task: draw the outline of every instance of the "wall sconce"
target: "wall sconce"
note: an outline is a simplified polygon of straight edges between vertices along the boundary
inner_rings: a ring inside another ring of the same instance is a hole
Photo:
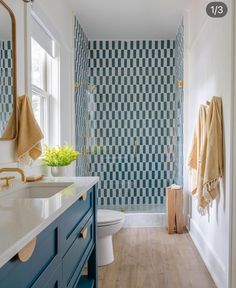
[[[35,0],[23,0],[23,2],[27,3],[31,3]]]
[[[183,89],[184,87],[184,82],[185,81],[182,80],[178,81],[178,87],[179,89]]]

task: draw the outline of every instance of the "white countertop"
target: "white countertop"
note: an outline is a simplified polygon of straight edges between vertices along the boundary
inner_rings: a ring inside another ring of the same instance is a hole
[[[56,219],[85,193],[99,181],[99,177],[57,177],[53,178],[46,178],[41,181],[34,182],[38,184],[41,183],[45,185],[50,182],[53,185],[62,182],[70,183],[70,185],[50,198],[11,198],[9,194],[17,190],[25,187],[34,185],[34,183],[14,183],[15,188],[5,192],[6,191],[0,192],[0,268],[14,256],[29,242],[40,233]]]

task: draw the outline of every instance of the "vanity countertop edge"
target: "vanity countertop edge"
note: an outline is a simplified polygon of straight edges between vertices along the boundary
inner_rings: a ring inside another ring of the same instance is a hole
[[[49,184],[66,183],[64,182],[70,183],[70,185],[52,197],[48,198],[32,199],[13,199],[9,197],[0,197],[0,269],[33,239],[38,235],[52,223],[79,199],[83,194],[87,192],[95,185],[99,182],[99,177],[56,177],[54,178],[46,178],[36,183],[41,185]],[[20,188],[28,184],[20,184]]]

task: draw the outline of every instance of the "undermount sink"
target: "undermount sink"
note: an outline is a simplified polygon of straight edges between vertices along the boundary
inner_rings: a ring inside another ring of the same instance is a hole
[[[19,189],[15,189],[12,191],[9,190],[7,194],[2,197],[5,197],[17,199],[26,199],[45,198],[49,198],[60,192],[66,188],[72,185],[74,183],[42,183],[44,184],[38,183],[40,184],[35,184],[24,187]]]

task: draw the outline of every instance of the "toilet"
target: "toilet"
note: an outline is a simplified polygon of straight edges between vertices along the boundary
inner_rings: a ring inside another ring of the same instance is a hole
[[[98,254],[98,266],[102,266],[107,265],[113,262],[114,260],[113,245],[112,240],[112,236],[119,231],[122,227],[124,222],[125,216],[125,214],[121,212],[117,211],[101,209],[98,209],[97,219],[98,231],[98,246],[97,244],[98,250],[97,248]]]

